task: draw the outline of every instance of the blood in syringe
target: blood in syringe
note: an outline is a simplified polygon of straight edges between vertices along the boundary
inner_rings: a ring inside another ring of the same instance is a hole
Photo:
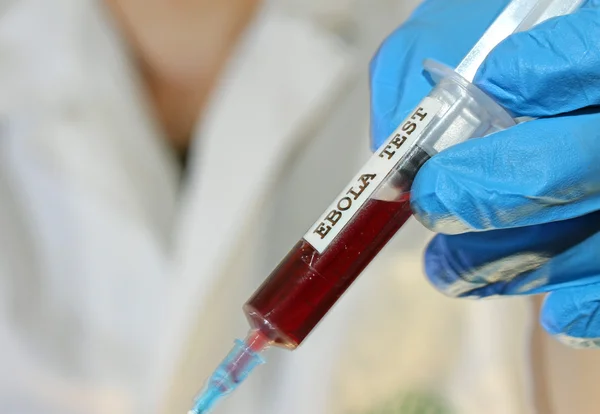
[[[315,327],[379,252],[412,215],[410,207],[410,188],[416,172],[429,157],[425,152],[416,147],[408,155],[409,162],[405,162],[396,175],[394,186],[399,189],[399,196],[391,201],[387,201],[370,198],[328,248],[321,254],[303,239],[298,243],[245,305],[244,309],[252,326],[260,330],[280,346],[291,348],[297,347]]]

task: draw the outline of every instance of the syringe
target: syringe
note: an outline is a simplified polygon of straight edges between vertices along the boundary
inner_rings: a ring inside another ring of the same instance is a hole
[[[479,137],[516,125],[513,117],[484,93],[471,83],[478,68],[492,49],[510,34],[527,29],[549,18],[571,13],[581,6],[584,0],[512,0],[454,71],[436,62],[426,60],[425,68],[438,83],[372,157],[243,307],[252,329],[245,341],[237,341],[234,348],[209,379],[203,391],[196,399],[190,414],[203,414],[209,412],[217,401],[234,390],[262,360],[260,352],[271,346],[294,349],[299,346],[370,262],[410,217],[410,189],[418,170],[428,159],[444,149],[474,137]]]

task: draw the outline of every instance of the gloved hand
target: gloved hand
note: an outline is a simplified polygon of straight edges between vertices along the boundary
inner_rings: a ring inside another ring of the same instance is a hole
[[[567,343],[582,347],[600,347],[600,112],[594,106],[600,105],[600,10],[590,8],[600,3],[594,0],[590,6],[571,15],[552,19],[527,32],[515,34],[499,45],[484,62],[475,79],[476,84],[515,115],[540,118],[484,138],[471,140],[442,152],[426,163],[417,176],[412,189],[412,205],[415,215],[425,226],[439,233],[428,246],[425,257],[427,274],[435,286],[451,296],[480,298],[496,295],[518,295],[548,292],[542,311],[541,322],[545,329]],[[386,40],[372,63],[372,140],[375,149],[431,88],[421,71],[421,60],[429,56],[454,67],[508,1],[450,0],[427,0],[409,21]]]

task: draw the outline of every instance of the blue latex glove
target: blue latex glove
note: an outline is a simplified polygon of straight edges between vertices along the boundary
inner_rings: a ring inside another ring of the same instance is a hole
[[[413,184],[412,204],[416,217],[427,227],[439,233],[429,245],[425,257],[427,274],[436,287],[451,296],[480,297],[548,292],[542,311],[541,322],[545,329],[568,344],[584,347],[600,347],[600,114],[595,105],[600,105],[600,10],[589,8],[568,16],[553,19],[527,32],[513,35],[494,50],[479,70],[474,82],[515,115],[541,118],[493,135],[461,144],[440,153],[424,165]],[[410,20],[386,40],[372,63],[372,140],[375,149],[431,88],[421,71],[421,59],[431,57],[454,67],[508,1],[430,0],[424,3]]]

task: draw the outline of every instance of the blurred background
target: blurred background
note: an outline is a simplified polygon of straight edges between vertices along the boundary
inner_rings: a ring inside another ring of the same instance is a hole
[[[0,2],[0,388],[0,413],[118,414],[187,412],[196,391],[247,326],[240,307],[369,157],[369,61],[384,38],[407,18],[418,0],[4,0]],[[530,310],[522,299],[477,304],[450,300],[433,291],[423,275],[421,254],[431,234],[411,220],[301,348],[292,353],[274,349],[264,365],[217,413],[448,414],[532,413],[527,330]]]

